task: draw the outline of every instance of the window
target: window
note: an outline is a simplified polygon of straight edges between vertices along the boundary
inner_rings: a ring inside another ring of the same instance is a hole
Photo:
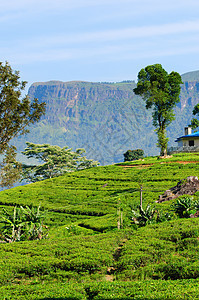
[[[189,147],[194,146],[194,140],[189,140],[189,146],[191,146]]]

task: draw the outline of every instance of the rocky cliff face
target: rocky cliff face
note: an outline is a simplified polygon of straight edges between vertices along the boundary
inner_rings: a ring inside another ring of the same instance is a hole
[[[29,95],[31,99],[35,97],[41,101],[45,101],[47,105],[46,114],[38,125],[32,129],[32,134],[36,137],[34,131],[39,129],[38,142],[46,141],[52,143],[52,135],[53,137],[53,144],[58,144],[62,146],[67,145],[74,148],[82,147],[87,150],[88,156],[100,160],[102,164],[112,163],[123,159],[123,153],[129,148],[141,148],[145,142],[144,141],[147,137],[148,133],[141,134],[141,129],[144,125],[148,127],[154,140],[154,135],[151,122],[151,114],[145,110],[142,99],[134,95],[133,90],[135,83],[126,83],[110,84],[102,83],[70,82],[66,83],[60,82],[51,82],[47,83],[36,83],[31,86],[29,90]],[[49,127],[49,134],[45,133]],[[151,142],[148,143],[149,147]]]
[[[181,88],[181,107],[182,109],[188,106],[195,106],[199,101],[199,82],[195,81],[190,82],[186,81],[185,81]]]
[[[125,104],[127,100],[133,97],[133,89],[135,85],[126,85],[125,88],[116,86],[113,84],[104,84],[80,82],[70,82],[66,83],[58,82],[51,82],[47,83],[37,83],[32,85],[29,90],[29,95],[31,99],[35,97],[41,101],[45,101],[47,104],[47,110],[44,118],[51,123],[58,122],[62,119],[60,125],[64,125],[68,129],[70,123],[79,124],[84,120],[84,121],[89,123],[89,120],[95,119],[97,121],[104,121],[105,117],[115,112],[115,109],[120,108],[121,104]]]
[[[142,148],[146,155],[156,155],[160,152],[156,147],[156,142],[157,138],[152,125],[152,119],[151,112],[145,109],[144,101],[139,97],[134,95],[133,88],[137,85],[133,82],[113,83],[68,82],[51,81],[44,83],[34,83],[29,90],[29,95],[31,99],[38,98],[40,102],[45,101],[47,105],[46,114],[39,123],[31,127],[31,133],[25,137],[18,139],[17,144],[23,149],[26,141],[31,141],[35,143],[47,143],[56,144],[60,146],[68,146],[74,149],[82,147],[86,149],[88,157],[99,161],[103,164],[110,164],[116,162],[123,161],[123,153],[130,149]],[[199,102],[199,82],[195,81],[185,81],[182,86],[181,101],[175,109],[176,119],[168,128],[168,135],[170,139],[170,145],[175,145],[174,141],[178,136],[183,134],[183,130],[184,126],[188,125],[192,116],[192,110],[194,105]]]

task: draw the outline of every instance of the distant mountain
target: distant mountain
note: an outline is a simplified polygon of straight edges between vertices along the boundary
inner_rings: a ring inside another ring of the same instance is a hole
[[[40,102],[46,101],[47,107],[46,114],[39,123],[31,127],[31,132],[25,136],[15,140],[15,144],[20,151],[24,149],[26,140],[36,143],[48,143],[58,145],[62,147],[66,145],[73,149],[80,148],[85,148],[88,157],[99,161],[104,165],[113,163],[123,161],[123,153],[130,149],[142,148],[146,155],[156,155],[160,152],[156,145],[157,139],[152,122],[152,118],[151,111],[146,110],[144,101],[139,97],[133,94],[133,90],[136,85],[134,81],[127,81],[116,83],[99,83],[75,81],[69,82],[52,81],[32,84],[28,93],[31,99],[38,98]],[[181,93],[181,101],[175,109],[176,119],[168,128],[168,135],[170,139],[170,145],[175,145],[175,138],[183,134],[183,128],[188,125],[192,116],[193,106],[199,102],[199,71],[183,74],[183,83]],[[198,81],[193,79],[198,77]]]
[[[191,71],[193,72],[188,72],[181,75],[183,81],[199,81],[199,71]]]

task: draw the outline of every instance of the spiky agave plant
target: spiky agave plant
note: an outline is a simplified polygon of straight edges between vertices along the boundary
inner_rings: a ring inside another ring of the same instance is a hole
[[[23,211],[24,217],[26,221],[26,234],[29,240],[41,239],[47,236],[47,232],[48,227],[43,225],[43,220],[44,220],[46,216],[46,212],[40,210],[40,206],[36,207],[30,207],[26,206],[25,208],[23,207],[21,207],[22,211]]]
[[[25,223],[23,216],[23,213],[21,209],[15,206],[13,212],[13,214],[9,214],[4,208],[3,210],[0,221],[0,223],[3,223],[3,225],[1,229],[1,234],[3,238],[6,242],[10,242],[19,241],[21,240],[24,233],[24,229],[26,225],[26,221]]]
[[[133,215],[132,220],[133,218],[134,223],[140,226],[144,226],[151,223],[153,221],[156,210],[149,205],[148,204],[145,210],[139,205],[139,211],[132,210]]]
[[[193,198],[189,196],[187,196],[177,199],[176,203],[172,204],[172,210],[181,218],[188,218],[190,215],[191,211],[194,207],[194,205]]]
[[[40,211],[40,205],[38,208],[30,207],[26,206],[25,208],[21,206],[20,208],[15,206],[12,215],[4,209],[0,217],[0,222],[3,223],[0,234],[1,238],[6,242],[12,242],[24,240],[33,240],[45,238],[47,235],[47,231],[48,227],[43,225],[43,221],[46,216],[46,212]]]

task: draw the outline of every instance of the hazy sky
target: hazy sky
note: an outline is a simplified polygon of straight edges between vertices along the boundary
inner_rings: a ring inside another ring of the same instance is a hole
[[[8,61],[15,70],[19,70],[21,79],[28,81],[28,86],[34,82],[54,80],[69,81],[73,80],[92,81],[110,81],[135,80],[140,69],[150,64],[159,63],[169,72],[173,70],[181,74],[195,70],[199,70],[199,0],[193,0],[73,0],[0,0],[0,62]]]

